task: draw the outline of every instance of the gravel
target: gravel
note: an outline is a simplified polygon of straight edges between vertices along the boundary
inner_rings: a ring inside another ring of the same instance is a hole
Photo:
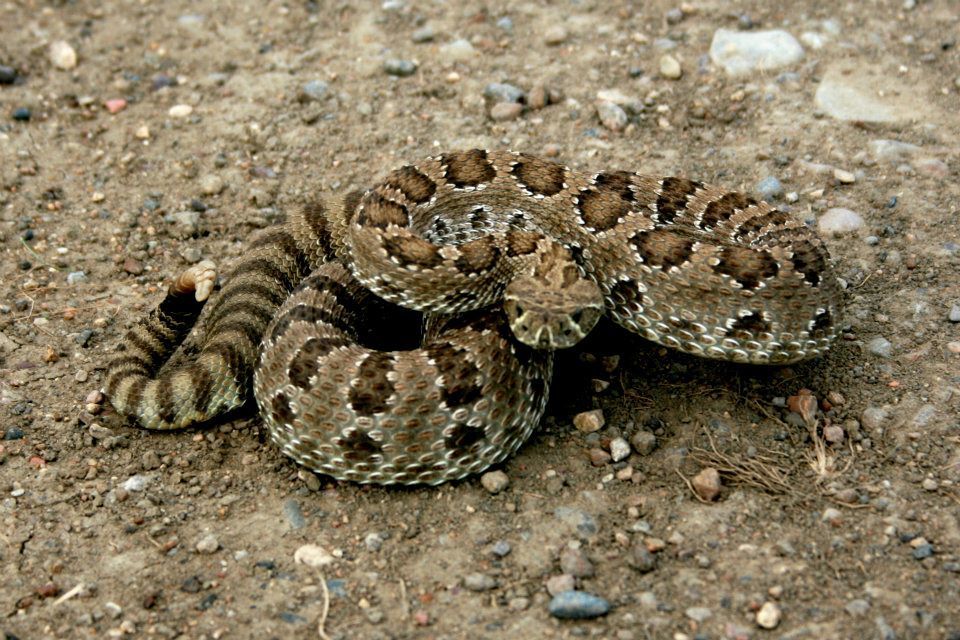
[[[553,597],[548,606],[549,614],[557,618],[566,619],[584,619],[597,617],[607,614],[610,610],[610,603],[601,597],[582,591],[572,590],[559,593]]]

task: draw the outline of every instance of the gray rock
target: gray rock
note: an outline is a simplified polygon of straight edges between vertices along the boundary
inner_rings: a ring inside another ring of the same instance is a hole
[[[488,591],[494,589],[498,586],[497,580],[491,576],[480,573],[473,573],[463,577],[463,587],[469,590],[476,592]]]
[[[568,546],[561,551],[559,561],[561,570],[566,574],[572,575],[576,578],[583,578],[592,577],[595,573],[595,569],[586,553],[580,548],[572,548]]]
[[[302,88],[302,94],[306,99],[318,101],[323,99],[327,96],[329,88],[329,84],[323,81],[314,79],[305,83]]]
[[[366,548],[371,551],[379,551],[383,545],[384,539],[382,535],[378,532],[369,532],[364,539],[364,543]]]
[[[847,603],[844,608],[847,613],[852,616],[857,617],[865,615],[870,608],[870,603],[863,599],[854,599]]]
[[[413,61],[402,59],[394,59],[386,59],[383,64],[383,71],[389,75],[397,77],[405,77],[413,75],[417,69],[417,64]]]
[[[87,277],[84,271],[75,271],[67,274],[66,280],[68,285],[73,285],[81,283],[86,281]]]
[[[491,107],[490,112],[490,118],[496,122],[503,122],[515,120],[521,116],[523,111],[523,105],[515,102],[498,102]]]
[[[881,407],[869,406],[864,409],[861,415],[860,421],[863,427],[871,431],[881,428],[888,417],[887,411]]]
[[[780,180],[773,176],[767,176],[757,183],[755,187],[755,192],[763,199],[769,201],[782,196],[784,192],[784,188]]]
[[[411,36],[414,43],[423,43],[433,41],[436,35],[435,31],[431,26],[427,25],[414,31]]]
[[[868,351],[873,354],[883,358],[889,358],[892,354],[892,343],[882,336],[877,336],[869,341],[866,345]]]
[[[916,145],[895,140],[883,139],[871,140],[869,146],[871,154],[876,160],[894,163],[900,163],[911,158],[921,151],[921,147]]]
[[[948,313],[948,321],[955,323],[960,323],[960,303],[952,305]]]
[[[441,59],[445,61],[463,61],[472,59],[476,56],[477,51],[469,41],[461,38],[454,40],[439,47],[439,54]]]
[[[603,126],[612,131],[620,131],[625,128],[628,122],[628,117],[625,111],[619,106],[611,102],[605,101],[599,101],[596,105],[597,114]]]
[[[874,93],[866,91],[850,77],[841,73],[827,73],[818,86],[815,96],[815,105],[832,118],[842,121],[873,122],[892,122],[902,119],[904,114],[892,105],[885,102]]]
[[[294,499],[289,499],[284,502],[282,510],[288,521],[292,529],[296,530],[301,529],[306,526],[306,521],[302,513],[299,502]]]
[[[551,597],[564,592],[575,590],[575,580],[573,576],[565,574],[551,576],[546,582],[546,588]]]
[[[656,435],[649,431],[641,430],[633,434],[629,440],[635,452],[642,456],[646,456],[653,452],[657,445],[657,440]]]
[[[195,548],[198,553],[207,554],[215,553],[220,547],[220,543],[215,535],[211,533],[206,535],[196,543]]]
[[[718,29],[714,34],[709,53],[712,61],[723,68],[729,76],[743,76],[785,67],[799,62],[804,56],[802,45],[790,34],[781,30],[741,32],[724,29]]]
[[[489,493],[494,494],[500,493],[502,491],[509,485],[509,478],[503,471],[492,471],[483,474],[480,479],[482,485]]]
[[[818,227],[821,233],[828,235],[837,235],[856,231],[864,226],[864,220],[859,214],[849,209],[843,208],[830,208],[818,219]]]
[[[548,606],[549,614],[557,618],[568,619],[581,619],[599,617],[609,612],[610,604],[604,598],[582,591],[573,590],[560,593],[554,596]]]
[[[686,617],[698,623],[703,623],[712,616],[712,611],[706,607],[690,607],[685,610]]]
[[[522,103],[525,98],[525,92],[521,89],[513,85],[506,83],[490,83],[484,89],[483,95],[487,99],[496,103],[506,103],[513,102]]]

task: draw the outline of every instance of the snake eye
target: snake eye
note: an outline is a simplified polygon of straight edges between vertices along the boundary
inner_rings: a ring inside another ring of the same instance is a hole
[[[570,315],[571,321],[579,326],[582,322],[584,313],[582,309],[574,312]]]

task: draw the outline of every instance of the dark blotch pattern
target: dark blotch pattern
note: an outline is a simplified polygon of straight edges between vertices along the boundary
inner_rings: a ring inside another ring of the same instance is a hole
[[[648,231],[637,233],[630,241],[636,249],[644,263],[656,267],[661,267],[665,270],[682,265],[692,256],[694,241],[676,233],[668,228],[658,228]]]
[[[741,237],[747,237],[760,231],[765,228],[770,226],[779,227],[785,224],[791,220],[791,215],[776,209],[772,209],[758,216],[753,217],[743,222],[737,229],[737,235]]]
[[[466,273],[476,273],[489,270],[495,266],[500,253],[492,237],[487,236],[458,246],[461,254],[455,261],[457,268]]]
[[[532,193],[549,197],[553,196],[563,190],[564,184],[565,169],[562,165],[539,158],[525,154],[521,154],[511,171],[517,180]]]
[[[467,350],[449,343],[437,343],[427,347],[428,355],[443,377],[442,392],[442,398],[448,407],[457,407],[474,401],[480,398],[482,389],[479,383],[479,370],[475,364],[467,359]]]
[[[319,359],[327,355],[333,350],[350,344],[347,340],[339,338],[323,338],[309,337],[291,359],[288,371],[288,376],[291,383],[302,389],[308,389],[311,385],[311,378],[319,373]]]
[[[409,214],[406,206],[384,197],[376,192],[369,192],[362,199],[362,209],[357,217],[357,223],[363,226],[370,226],[385,230],[390,225],[404,227],[409,224]]]
[[[324,256],[331,257],[333,253],[326,209],[324,203],[318,200],[314,200],[305,204],[303,208],[303,217],[313,235],[315,236]]]
[[[471,448],[485,438],[485,430],[481,427],[472,427],[465,424],[457,424],[450,431],[444,440],[446,448],[450,450],[450,457],[454,458],[459,458],[470,453]]]
[[[827,267],[823,252],[810,240],[801,240],[793,243],[793,254],[791,261],[795,269],[804,275],[804,279],[812,286],[817,286],[821,280],[821,275]]]
[[[474,187],[492,180],[497,173],[489,161],[485,150],[474,149],[469,151],[452,153],[441,156],[440,161],[445,169],[445,176],[448,182],[459,188]]]
[[[424,268],[434,268],[442,263],[443,259],[439,252],[438,247],[423,239],[412,235],[392,236],[383,238],[383,245],[389,256],[396,259],[401,266],[415,265]]]
[[[401,192],[407,200],[415,204],[421,204],[430,200],[436,190],[436,183],[412,165],[407,165],[391,173],[384,181],[385,185]]]
[[[707,205],[701,218],[699,225],[704,230],[712,229],[722,222],[728,220],[737,212],[758,204],[758,201],[742,193],[733,192],[725,194]]]
[[[815,317],[810,330],[812,337],[823,337],[828,334],[833,322],[832,316],[829,310],[825,310],[818,313]]]
[[[761,314],[754,312],[738,318],[731,326],[730,329],[731,334],[735,337],[746,339],[755,339],[762,333],[769,333],[771,329],[770,323],[764,319]]]
[[[353,462],[367,462],[371,460],[382,451],[382,446],[367,433],[358,429],[351,429],[345,437],[335,440],[335,442],[343,451],[343,459]]]
[[[297,415],[291,405],[287,396],[282,392],[278,392],[271,400],[271,404],[270,408],[272,420],[278,424],[292,424]]]
[[[619,306],[629,309],[643,309],[643,303],[642,301],[643,295],[637,282],[631,279],[616,282],[611,288],[609,299],[617,302]]]
[[[526,231],[514,230],[509,230],[506,235],[506,252],[509,257],[515,257],[528,255],[536,251],[538,242],[543,237],[540,233]]]
[[[667,177],[662,182],[660,192],[656,202],[656,209],[660,223],[672,223],[678,215],[685,211],[690,197],[703,186],[702,182],[676,177]]]
[[[719,255],[719,263],[713,267],[715,273],[729,276],[741,284],[744,289],[756,289],[762,281],[776,276],[779,271],[779,264],[768,251],[745,247],[729,246],[722,249]]]
[[[586,226],[596,231],[603,231],[611,229],[630,213],[636,196],[629,187],[631,174],[624,172],[599,173],[595,178],[595,186],[581,192],[577,198],[577,209]]]
[[[357,378],[350,390],[348,400],[352,409],[360,416],[371,416],[385,411],[389,408],[388,400],[394,392],[393,383],[388,379],[388,375],[393,369],[395,359],[391,354],[375,352],[369,355],[361,364],[359,368]]]

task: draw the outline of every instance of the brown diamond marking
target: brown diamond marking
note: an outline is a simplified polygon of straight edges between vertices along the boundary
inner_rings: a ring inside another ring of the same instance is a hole
[[[799,272],[804,274],[804,279],[811,285],[816,286],[821,282],[821,275],[827,266],[823,254],[814,243],[809,240],[799,240],[794,242],[792,247],[793,253],[791,260],[795,269]]]
[[[564,186],[565,169],[562,165],[525,154],[520,154],[516,163],[511,170],[516,179],[532,193],[549,197],[553,196],[563,190]]]
[[[381,229],[385,229],[392,224],[403,227],[407,226],[409,222],[409,216],[407,208],[403,205],[388,199],[375,192],[369,192],[362,199],[362,209],[357,217],[357,223],[363,226],[370,226]]]
[[[536,251],[539,240],[543,237],[540,233],[516,230],[509,230],[506,235],[506,252],[508,257],[516,257],[530,254]]]
[[[373,352],[362,362],[348,395],[348,401],[351,407],[360,416],[370,416],[386,411],[389,406],[388,402],[395,390],[393,384],[389,379],[388,375],[393,369],[395,362],[394,357],[387,353]]]
[[[644,263],[656,267],[661,267],[665,270],[682,265],[687,262],[692,254],[694,241],[675,233],[670,228],[658,228],[652,230],[637,233],[631,240]]]
[[[476,444],[482,442],[485,436],[485,430],[481,427],[472,427],[465,424],[457,424],[451,429],[449,434],[445,437],[444,442],[446,447],[450,452],[451,457],[458,458],[470,453],[471,449],[474,449]]]
[[[401,192],[407,200],[415,204],[421,204],[430,200],[436,191],[437,185],[428,177],[411,164],[391,172],[384,181],[385,185]]]
[[[761,215],[753,217],[743,222],[737,229],[737,234],[742,237],[746,237],[759,231],[768,226],[779,227],[785,224],[791,220],[791,215],[776,209],[772,209]]]
[[[737,212],[758,204],[758,201],[744,194],[735,192],[724,194],[724,195],[708,204],[699,223],[700,228],[707,230],[715,228],[717,225],[729,219]]]
[[[440,161],[446,170],[445,175],[446,179],[457,188],[474,187],[492,180],[496,174],[494,167],[489,161],[485,150],[474,149],[467,151],[442,155]]]
[[[719,263],[712,268],[715,273],[729,276],[741,284],[744,289],[756,289],[762,281],[776,276],[779,271],[779,265],[768,251],[736,246],[723,247],[719,255]]]
[[[695,194],[697,190],[703,187],[703,183],[679,177],[667,177],[662,181],[659,195],[656,202],[656,208],[658,215],[658,220],[663,223],[672,223],[676,217],[684,212],[688,204],[689,197]]]
[[[463,272],[470,273],[476,273],[490,270],[495,266],[501,250],[496,246],[493,237],[488,236],[458,246],[461,254],[455,261],[456,266]]]
[[[391,236],[383,238],[383,246],[389,256],[395,258],[401,266],[415,265],[424,268],[434,268],[442,263],[443,259],[439,252],[439,248],[426,240],[413,235],[405,235],[401,236]]]
[[[739,318],[733,322],[730,328],[731,336],[744,339],[754,339],[763,333],[769,333],[771,329],[770,323],[764,319],[761,314],[754,312]]]
[[[288,425],[292,424],[296,416],[296,414],[287,397],[283,392],[278,392],[271,400],[271,418],[275,423]]]
[[[353,462],[369,462],[376,456],[382,452],[382,446],[367,433],[359,429],[353,429],[348,432],[346,436],[335,440],[335,442],[343,451],[343,459]]]
[[[827,334],[832,325],[832,317],[829,310],[823,310],[816,315],[811,325],[810,333],[814,337],[822,337]]]
[[[464,405],[479,399],[482,390],[478,380],[480,372],[476,365],[467,358],[467,350],[449,343],[435,343],[426,348],[429,357],[433,362],[443,379],[441,393],[444,401],[448,407],[456,407]]]
[[[307,389],[311,387],[311,378],[317,375],[319,371],[319,359],[327,355],[334,350],[350,344],[347,340],[340,338],[320,338],[312,337],[307,339],[291,359],[287,373],[291,383],[302,389]]]

